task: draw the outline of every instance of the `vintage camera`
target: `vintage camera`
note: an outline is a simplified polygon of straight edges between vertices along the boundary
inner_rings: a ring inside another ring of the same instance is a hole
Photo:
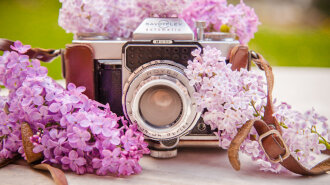
[[[232,48],[240,43],[231,34],[215,33],[204,33],[205,22],[196,22],[198,39],[194,39],[194,33],[186,23],[181,18],[146,18],[134,32],[132,40],[124,40],[120,39],[110,40],[101,34],[79,34],[72,44],[85,44],[91,47],[94,53],[94,85],[95,99],[102,103],[110,103],[111,110],[120,115],[124,115],[131,123],[135,122],[150,144],[151,156],[159,158],[169,158],[177,155],[177,146],[184,145],[196,145],[205,146],[217,143],[217,138],[213,133],[208,125],[204,124],[200,114],[197,110],[197,105],[193,94],[197,89],[190,84],[183,70],[188,66],[188,61],[193,59],[191,52],[196,49],[201,49],[207,45],[220,49],[226,58]]]

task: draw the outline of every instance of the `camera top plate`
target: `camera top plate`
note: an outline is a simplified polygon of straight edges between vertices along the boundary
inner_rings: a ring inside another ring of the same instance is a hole
[[[180,18],[146,18],[138,27],[133,33],[133,40],[190,40],[190,41],[194,40],[194,33],[184,20]]]

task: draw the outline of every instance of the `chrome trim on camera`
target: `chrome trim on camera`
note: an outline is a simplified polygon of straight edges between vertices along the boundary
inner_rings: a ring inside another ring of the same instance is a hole
[[[219,41],[204,40],[199,42],[203,47],[207,47],[208,46],[220,50],[223,57],[226,57],[226,59],[229,59],[229,55],[231,50],[234,46],[239,45],[239,41]]]
[[[109,33],[79,33],[75,34],[75,37],[80,40],[89,40],[93,41],[98,40],[109,40],[110,38]]]
[[[232,33],[222,32],[208,32],[204,33],[204,38],[205,40],[218,41],[234,41],[236,37],[236,34]]]
[[[168,150],[158,150],[150,149],[150,156],[154,157],[155,158],[160,158],[164,159],[176,157],[177,155],[177,149],[175,148],[176,149]]]
[[[93,48],[94,55],[94,59],[121,59],[122,49],[123,45],[128,41],[126,40],[81,40],[73,40],[73,43],[80,44],[84,44],[88,45]]]
[[[99,63],[106,65],[122,65],[122,61],[120,60],[98,60]]]
[[[179,142],[177,147],[219,147],[219,140],[180,140],[180,142]]]
[[[180,140],[190,140],[201,141],[216,140],[218,141],[218,136],[214,135],[187,135],[182,137],[181,136]]]
[[[122,52],[122,48],[127,41],[125,40],[94,40],[96,41],[88,40],[73,40],[73,43],[82,44],[86,44],[92,47],[94,52],[94,59],[124,59]],[[230,51],[230,49],[239,44],[239,42],[235,40],[236,41],[208,41],[205,40],[201,41],[197,41],[204,47],[208,46],[213,47],[219,49],[224,57],[228,57],[227,55]],[[139,45],[142,46],[163,46],[164,48],[164,44],[149,44],[151,45],[145,44],[147,45]],[[174,45],[177,47],[187,47],[187,45]],[[183,41],[186,42],[188,41]]]

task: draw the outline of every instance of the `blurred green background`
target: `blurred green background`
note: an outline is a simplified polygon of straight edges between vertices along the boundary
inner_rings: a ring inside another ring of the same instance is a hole
[[[330,67],[329,55],[330,51],[330,23],[329,19],[330,7],[329,0],[276,0],[278,1],[266,0],[261,1],[255,0],[246,0],[245,2],[256,10],[262,24],[259,28],[259,31],[255,34],[255,38],[251,40],[249,44],[250,48],[262,53],[265,58],[274,66],[301,66],[324,67]],[[0,0],[0,38],[6,38],[12,40],[20,40],[25,44],[33,45],[31,47],[52,48],[64,48],[66,44],[71,42],[73,35],[65,32],[62,28],[58,26],[58,14],[61,4],[56,0]],[[61,79],[61,65],[59,57],[50,64],[42,64],[49,69],[49,75],[56,79]],[[238,1],[227,1],[232,2],[236,3]]]

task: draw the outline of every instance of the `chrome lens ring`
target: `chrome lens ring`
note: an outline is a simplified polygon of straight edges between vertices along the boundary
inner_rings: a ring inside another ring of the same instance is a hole
[[[140,131],[144,133],[148,138],[158,140],[164,140],[176,138],[187,134],[195,125],[199,118],[201,113],[197,112],[196,99],[192,96],[195,91],[194,87],[189,85],[189,81],[185,75],[183,66],[174,62],[166,60],[157,60],[146,64],[135,70],[128,79],[123,89],[123,93],[122,102],[125,116],[129,121],[137,124]],[[157,85],[164,86],[172,89],[180,96],[182,104],[182,112],[176,122],[166,127],[158,128],[145,121],[141,115],[139,108],[139,102],[144,93],[149,89]]]

